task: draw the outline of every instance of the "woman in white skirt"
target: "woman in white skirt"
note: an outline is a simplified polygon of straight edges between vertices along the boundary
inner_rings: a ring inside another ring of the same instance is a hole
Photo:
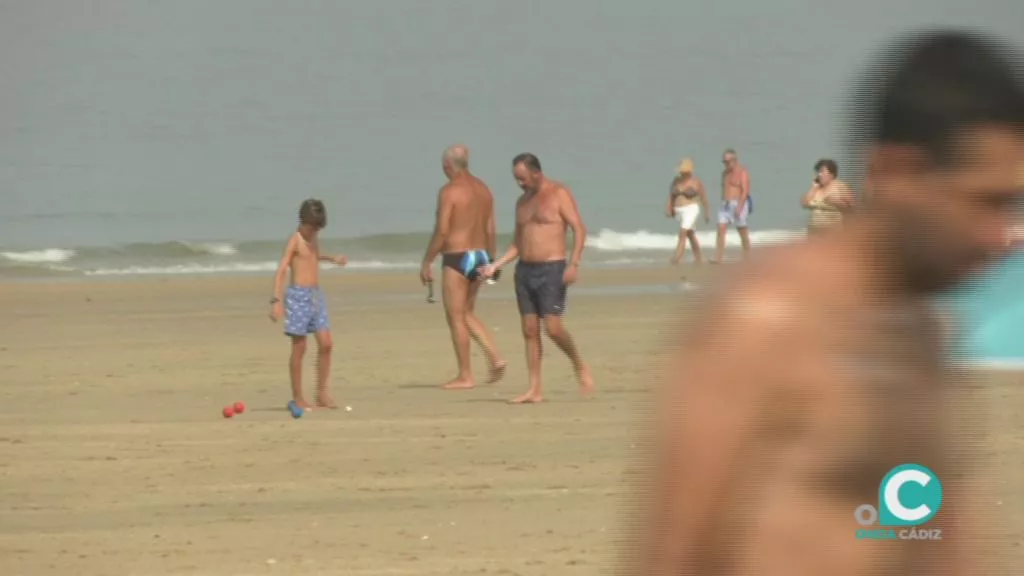
[[[695,263],[701,264],[702,260],[700,246],[695,231],[695,225],[703,209],[705,223],[709,222],[708,207],[706,193],[704,185],[694,174],[694,165],[691,159],[687,158],[682,160],[677,168],[677,173],[671,184],[666,209],[666,216],[675,218],[680,224],[677,247],[671,260],[673,264],[681,263],[685,254],[686,243],[688,239],[694,255]]]

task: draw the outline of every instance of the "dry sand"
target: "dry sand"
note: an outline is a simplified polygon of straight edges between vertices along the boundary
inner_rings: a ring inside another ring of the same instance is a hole
[[[654,356],[662,329],[682,320],[676,312],[687,297],[674,270],[589,271],[571,300],[568,324],[592,365],[599,392],[590,400],[579,399],[567,360],[551,349],[545,363],[548,404],[510,407],[504,400],[525,390],[525,373],[516,312],[509,281],[490,288],[478,308],[511,364],[504,382],[464,392],[441,391],[435,386],[454,375],[454,363],[440,304],[426,305],[414,274],[328,274],[325,278],[336,342],[333,384],[337,401],[353,411],[316,411],[294,421],[285,410],[287,341],[266,317],[267,277],[157,279],[0,285],[6,312],[0,338],[0,520],[0,575],[13,576],[156,574],[477,574],[570,575],[608,572],[621,519],[623,481],[644,391],[658,371]],[[998,527],[1000,555],[1021,565],[1024,499],[1016,486],[1024,465],[1021,455],[1024,399],[1017,377],[988,378],[994,432],[987,442],[996,491],[990,504],[1004,512],[1010,523]],[[229,421],[220,417],[222,406],[244,400],[249,411]],[[641,286],[634,295],[610,294],[607,288],[627,282]],[[482,376],[484,364],[477,351],[474,365]]]

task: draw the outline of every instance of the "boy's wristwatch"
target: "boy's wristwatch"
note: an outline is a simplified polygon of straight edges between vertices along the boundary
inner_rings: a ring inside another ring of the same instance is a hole
[[[268,303],[272,305],[277,303],[280,302],[280,299],[276,297],[272,297],[269,301],[270,302]]]

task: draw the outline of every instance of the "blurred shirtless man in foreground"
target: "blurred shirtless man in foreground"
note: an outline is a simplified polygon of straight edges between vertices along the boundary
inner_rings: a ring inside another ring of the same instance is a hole
[[[515,273],[515,289],[526,347],[530,390],[510,402],[517,404],[542,402],[541,373],[542,342],[540,332],[542,323],[548,335],[571,360],[582,392],[587,395],[594,387],[589,367],[582,359],[572,337],[561,320],[567,303],[567,290],[576,280],[586,237],[586,231],[573,196],[564,184],[545,178],[539,160],[534,154],[520,154],[513,159],[513,176],[523,192],[516,204],[516,220],[513,243],[502,257],[481,271],[490,278],[505,265],[519,258]],[[572,229],[574,242],[570,258],[566,260],[566,232]]]
[[[970,452],[959,448],[971,436],[952,434],[955,411],[970,408],[949,402],[958,391],[929,299],[1006,254],[1006,237],[1022,194],[1019,176],[1024,160],[1024,89],[1014,74],[1011,55],[982,38],[958,32],[941,31],[916,36],[886,52],[854,103],[858,143],[864,147],[868,201],[843,230],[771,253],[738,270],[688,322],[656,404],[655,445],[638,540],[630,545],[629,576],[971,576],[994,557],[978,553],[981,509],[965,500],[977,491]],[[925,467],[932,472],[890,481],[886,474],[905,463]],[[867,504],[877,507],[875,517],[862,509]]]

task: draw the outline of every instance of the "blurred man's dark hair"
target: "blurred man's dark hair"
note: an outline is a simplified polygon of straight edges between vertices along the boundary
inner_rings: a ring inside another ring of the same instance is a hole
[[[887,47],[861,78],[849,106],[847,132],[853,149],[862,161],[866,147],[879,144],[898,144],[915,146],[926,152],[935,164],[945,165],[956,161],[958,142],[967,130],[982,126],[1004,126],[1024,129],[1024,93],[1020,78],[1020,62],[1008,45],[980,33],[940,30],[913,34]]]

